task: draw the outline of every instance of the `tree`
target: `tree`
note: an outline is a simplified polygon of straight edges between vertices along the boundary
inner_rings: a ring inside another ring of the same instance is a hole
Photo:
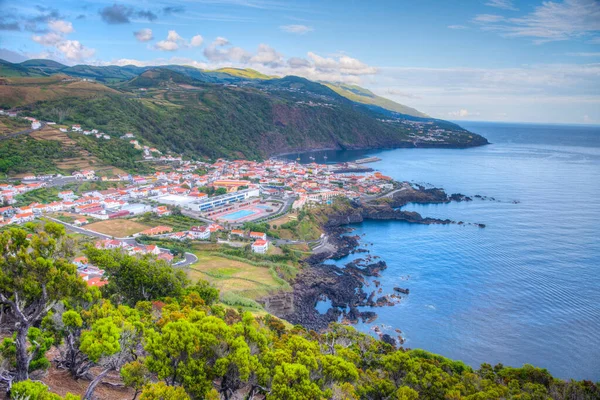
[[[13,228],[0,234],[0,300],[9,306],[11,312],[16,321],[15,350],[16,362],[14,376],[15,382],[28,379],[29,366],[34,354],[28,351],[27,336],[30,328],[41,321],[55,304],[63,299],[75,296],[84,291],[85,284],[77,275],[76,267],[65,258],[71,255],[65,235],[65,228],[59,224],[47,222],[43,231],[39,231],[28,238],[28,232],[19,228]]]
[[[14,384],[11,390],[11,399],[16,400],[79,400],[81,397],[68,393],[64,398],[56,394],[50,392],[47,386],[40,382],[25,380],[26,381],[21,381]]]
[[[210,306],[219,299],[219,290],[212,286],[211,286],[209,282],[205,280],[199,279],[194,286],[189,287],[188,292],[193,292],[198,294],[202,299],[206,305]]]
[[[153,300],[165,297],[176,297],[182,294],[183,289],[187,286],[188,280],[183,270],[177,270],[162,260],[157,260],[149,256],[141,257],[127,254],[119,250],[100,250],[93,247],[88,247],[86,254],[89,260],[100,268],[104,269],[106,277],[109,283],[102,288],[104,293],[114,297],[118,303],[125,303],[133,306],[139,301]]]
[[[266,399],[280,399],[301,400],[320,399],[325,395],[316,384],[310,380],[310,373],[307,367],[301,364],[295,364],[284,363],[275,368],[273,379],[271,386],[271,392]]]
[[[190,398],[182,387],[167,386],[164,382],[160,382],[155,384],[147,386],[143,391],[141,395],[140,400],[190,400]]]
[[[96,387],[109,372],[118,370],[135,356],[135,351],[141,339],[138,330],[140,327],[138,323],[133,324],[129,321],[122,318],[125,317],[116,311],[113,316],[98,319],[93,324],[91,329],[82,333],[80,348],[92,361],[104,369],[91,381],[82,399],[87,400],[91,399],[94,391]],[[127,308],[126,311],[132,310]]]
[[[120,371],[121,377],[125,386],[131,387],[134,391],[134,395],[133,400],[135,400],[137,396],[142,390],[149,382],[149,378],[148,376],[149,372],[146,366],[141,360],[136,360],[126,364],[122,367]]]

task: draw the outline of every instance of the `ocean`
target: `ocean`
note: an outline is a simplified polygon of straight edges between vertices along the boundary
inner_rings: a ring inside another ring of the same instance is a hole
[[[368,165],[396,179],[444,188],[447,192],[492,197],[496,199],[438,205],[408,205],[404,209],[416,211],[425,216],[486,224],[484,230],[471,225],[426,226],[390,221],[370,221],[353,226],[367,249],[387,262],[388,267],[379,279],[388,294],[396,286],[410,289],[410,294],[395,306],[372,309],[380,315],[373,323],[356,325],[358,329],[372,333],[375,326],[395,337],[399,328],[406,340],[404,347],[425,349],[478,367],[482,363],[521,366],[526,363],[545,368],[559,378],[600,380],[600,127],[578,126],[461,122],[462,126],[487,138],[492,144],[472,149],[401,149],[377,151],[330,151],[301,154],[302,161],[331,162],[351,160],[367,156],[378,156],[383,160]],[[336,262],[342,266],[358,254]],[[318,309],[328,308],[325,302]]]

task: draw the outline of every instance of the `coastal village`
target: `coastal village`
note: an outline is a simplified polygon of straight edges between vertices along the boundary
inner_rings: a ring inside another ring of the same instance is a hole
[[[257,232],[244,228],[248,223],[255,224],[290,215],[314,204],[331,202],[334,197],[343,197],[351,199],[372,198],[392,191],[395,185],[392,179],[362,165],[378,159],[368,158],[351,163],[336,164],[302,163],[287,159],[271,159],[264,161],[234,160],[219,159],[213,162],[185,161],[180,156],[164,155],[156,148],[140,145],[132,132],[114,137],[94,129],[85,129],[79,125],[72,125],[68,130],[75,134],[92,135],[101,140],[122,140],[144,153],[144,160],[164,161],[165,168],[148,175],[121,174],[110,176],[98,176],[94,170],[76,170],[70,176],[54,175],[26,175],[16,182],[0,183],[0,227],[15,224],[24,224],[44,217],[63,224],[70,230],[96,238],[95,247],[105,249],[121,249],[130,254],[150,254],[169,263],[179,263],[170,250],[154,244],[142,244],[135,240],[140,237],[172,241],[209,241],[217,235],[226,235],[232,244],[240,240],[248,243],[252,252],[258,254],[270,254],[274,240],[264,232]],[[195,223],[175,229],[168,224],[160,224],[122,237],[109,229],[115,221],[125,221],[145,215],[151,214],[156,222],[170,216],[175,212],[183,214]],[[87,263],[86,257],[79,257],[75,262],[82,276],[91,285],[102,286],[102,271]],[[53,201],[22,204],[22,195],[32,191],[59,189]],[[62,188],[65,184],[101,183],[110,188],[79,192],[75,190]],[[33,130],[53,123],[28,118]]]

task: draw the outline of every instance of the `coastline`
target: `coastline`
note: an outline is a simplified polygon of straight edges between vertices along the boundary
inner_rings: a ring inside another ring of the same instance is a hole
[[[374,147],[368,146],[352,146],[322,147],[313,147],[309,149],[300,149],[292,151],[287,150],[285,152],[269,154],[268,158],[278,158],[296,154],[306,154],[323,151],[350,151],[354,150],[379,151],[408,148],[423,149],[466,149],[484,146],[492,144],[488,139],[480,135],[470,132],[482,139],[475,143],[458,144],[448,143],[422,142],[401,142],[397,144],[389,146],[378,146]]]
[[[327,221],[322,225],[330,251],[313,254],[302,261],[303,269],[292,283],[293,292],[276,294],[261,300],[267,311],[294,324],[318,331],[326,330],[331,322],[341,322],[345,324],[355,324],[359,322],[373,322],[378,316],[374,310],[360,311],[359,307],[383,307],[397,305],[409,292],[409,288],[397,288],[391,293],[384,293],[377,280],[373,280],[374,288],[366,279],[371,278],[380,278],[387,265],[385,261],[361,248],[360,237],[350,234],[354,229],[347,226],[368,220],[392,220],[425,225],[436,224],[467,224],[482,228],[486,225],[481,224],[425,217],[416,212],[404,211],[399,208],[409,203],[432,204],[466,201],[473,201],[470,197],[460,194],[447,194],[443,189],[437,188],[426,189],[422,186],[413,186],[407,182],[397,183],[401,187],[391,192],[391,197],[384,197],[365,203],[347,200],[336,210],[327,214]],[[361,253],[365,254],[341,267],[327,263],[328,260],[339,260],[349,255]],[[396,345],[404,343],[398,329],[398,338],[385,334],[380,334],[380,338],[390,344]],[[331,307],[322,315],[316,308],[317,302],[327,300],[331,302]]]

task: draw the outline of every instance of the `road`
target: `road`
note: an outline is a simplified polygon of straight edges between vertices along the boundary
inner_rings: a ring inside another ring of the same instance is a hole
[[[23,130],[18,132],[12,133],[5,135],[0,136],[0,140],[4,140],[15,137],[17,136],[30,134],[36,131],[43,129],[46,125],[46,124],[42,122],[40,128],[36,129],[31,129]]]
[[[70,224],[51,217],[45,217],[54,222],[59,223],[65,226],[67,230],[84,235],[101,239],[115,239],[120,241],[125,242],[131,245],[137,245],[139,244],[134,238],[130,237],[118,238],[97,232],[93,231],[80,227],[75,226]],[[199,259],[192,253],[186,252],[184,255],[184,260],[178,262],[173,264],[173,266],[181,267],[185,267],[195,263]]]

